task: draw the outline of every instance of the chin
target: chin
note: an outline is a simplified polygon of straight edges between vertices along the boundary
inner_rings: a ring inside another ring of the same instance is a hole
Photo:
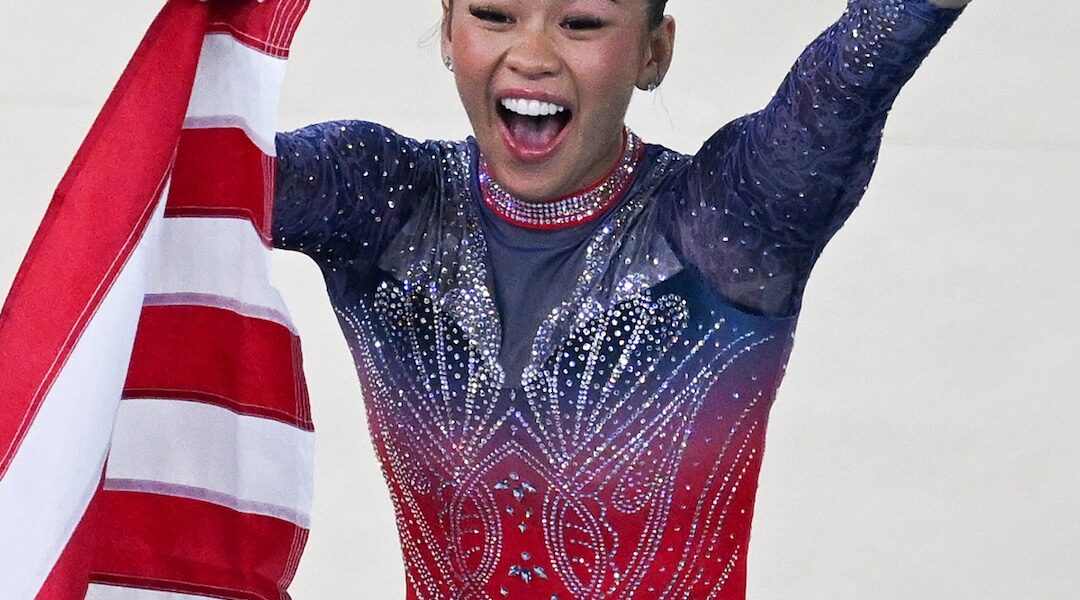
[[[488,165],[493,173],[499,173],[496,177],[499,183],[504,189],[515,197],[523,201],[536,203],[554,200],[566,195],[563,190],[563,186],[552,184],[561,180],[565,178],[557,176],[557,169],[550,166],[542,166],[538,165],[528,169],[528,173],[515,173],[513,169],[500,169],[498,165]]]
[[[522,162],[506,152],[497,152],[487,160],[489,171],[504,189],[522,201],[541,202],[561,199],[592,186],[604,177],[619,160],[623,147],[622,138],[610,146],[596,148],[577,143],[576,139],[567,139],[557,152],[543,161]]]

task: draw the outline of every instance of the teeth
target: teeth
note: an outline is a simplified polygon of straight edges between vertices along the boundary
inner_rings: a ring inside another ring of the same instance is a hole
[[[562,112],[567,109],[562,106],[551,103],[533,100],[514,98],[506,98],[501,101],[502,106],[508,110],[517,114],[528,116],[545,116],[554,115]]]

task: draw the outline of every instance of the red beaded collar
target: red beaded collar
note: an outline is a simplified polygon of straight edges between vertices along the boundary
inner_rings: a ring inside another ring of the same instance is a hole
[[[479,162],[479,185],[483,202],[501,218],[515,225],[535,230],[552,230],[577,226],[594,220],[602,215],[622,198],[634,180],[634,176],[644,157],[644,144],[629,128],[625,128],[623,135],[623,156],[619,163],[603,178],[579,192],[553,201],[536,203],[518,200],[498,184],[482,156]]]

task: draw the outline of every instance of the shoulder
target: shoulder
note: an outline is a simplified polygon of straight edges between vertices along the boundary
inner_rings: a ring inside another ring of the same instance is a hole
[[[351,119],[318,122],[290,131],[277,133],[279,143],[302,142],[321,146],[342,147],[347,149],[362,148],[376,148],[381,145],[409,146],[419,148],[432,145],[432,141],[421,141],[401,134],[389,127],[375,122]]]
[[[644,162],[656,165],[661,165],[670,168],[676,168],[680,167],[685,163],[692,160],[693,156],[673,149],[663,144],[655,143],[644,143]]]
[[[458,156],[466,156],[469,150],[468,140],[454,141],[427,139],[423,140],[404,135],[385,125],[365,120],[344,119],[320,122],[277,134],[277,156],[287,166],[293,163],[304,164],[316,161],[342,167],[355,166],[367,171],[380,165],[386,165],[380,171],[402,166],[423,172],[438,170],[439,166]]]
[[[670,187],[674,177],[685,171],[686,167],[693,163],[693,156],[673,149],[663,144],[648,142],[644,144],[643,171],[638,177],[647,181],[652,181],[665,187]],[[647,189],[654,186],[644,185]]]

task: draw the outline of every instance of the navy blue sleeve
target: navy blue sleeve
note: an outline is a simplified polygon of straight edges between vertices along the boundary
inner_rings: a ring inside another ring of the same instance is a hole
[[[702,272],[716,289],[736,304],[758,314],[789,316],[798,313],[805,283],[818,256],[861,199],[874,169],[886,117],[897,94],[962,10],[937,8],[924,0],[851,0],[844,15],[805,49],[768,105],[762,110],[737,119],[712,136],[689,162],[674,185],[675,197],[663,204],[669,220],[669,237],[684,259]]]
[[[369,269],[417,205],[425,200],[434,186],[437,158],[431,144],[416,141],[377,124],[361,121],[331,121],[276,135],[277,167],[273,216],[273,241],[276,248],[305,252],[326,269],[346,265],[354,269]]]

